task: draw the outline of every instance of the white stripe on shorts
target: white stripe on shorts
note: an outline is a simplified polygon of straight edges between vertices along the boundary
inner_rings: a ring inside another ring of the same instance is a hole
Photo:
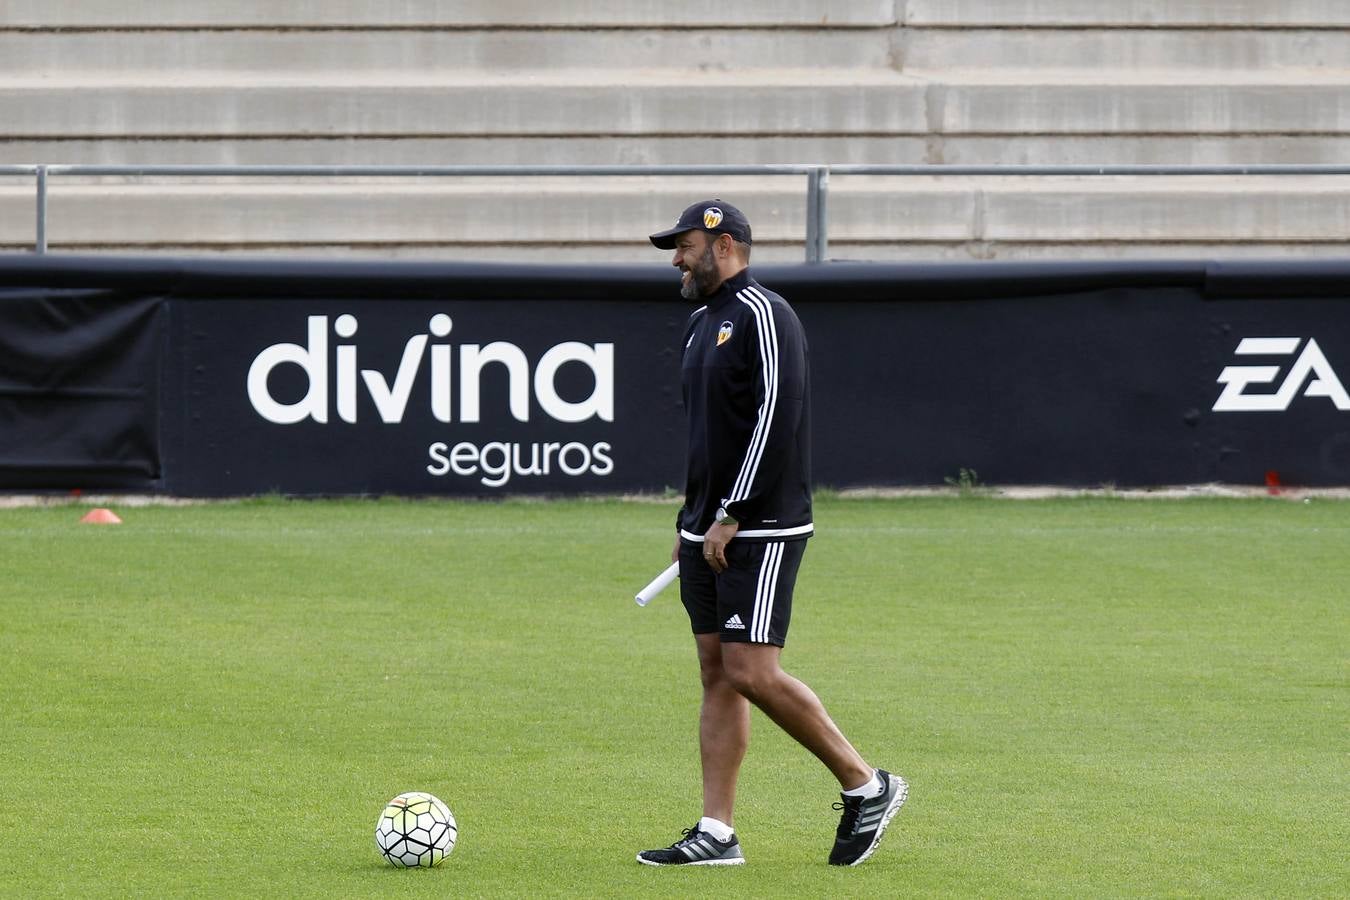
[[[768,643],[770,627],[779,573],[785,545],[784,542],[770,542],[765,545],[765,553],[760,571],[756,590],[754,610],[750,627],[750,641],[756,643]]]

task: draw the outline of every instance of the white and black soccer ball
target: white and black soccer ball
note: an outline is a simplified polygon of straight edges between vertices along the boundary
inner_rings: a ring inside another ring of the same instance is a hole
[[[429,793],[414,791],[403,793],[392,799],[382,811],[375,830],[376,843],[383,856],[396,867],[432,867],[440,865],[454,848],[457,836],[457,826],[454,816],[444,802]]]

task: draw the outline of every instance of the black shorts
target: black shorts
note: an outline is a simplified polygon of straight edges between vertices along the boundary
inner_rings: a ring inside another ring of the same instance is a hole
[[[807,540],[756,542],[732,540],[726,548],[728,568],[719,575],[713,572],[702,555],[703,544],[682,540],[680,548],[680,588],[682,601],[690,617],[694,634],[719,633],[723,642],[752,642],[784,646],[789,625],[794,585]]]

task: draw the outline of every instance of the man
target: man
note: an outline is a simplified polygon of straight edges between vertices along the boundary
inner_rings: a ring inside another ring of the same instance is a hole
[[[676,251],[672,263],[683,272],[681,296],[704,304],[692,314],[683,336],[682,381],[689,428],[686,495],[672,558],[679,563],[682,600],[692,621],[703,685],[699,728],[703,805],[702,819],[671,847],[638,853],[638,861],[650,865],[739,865],[745,862],[734,828],[733,808],[739,771],[748,744],[751,702],[830,768],[842,787],[842,813],[829,863],[852,866],[867,860],[908,793],[904,779],[868,765],[835,725],[812,689],[780,668],[780,654],[787,635],[795,577],[813,527],[809,470],[809,378],[806,341],[799,319],[784,300],[755,281],[748,270],[752,229],[742,212],[718,199],[690,205],[672,228],[649,236],[656,248]]]

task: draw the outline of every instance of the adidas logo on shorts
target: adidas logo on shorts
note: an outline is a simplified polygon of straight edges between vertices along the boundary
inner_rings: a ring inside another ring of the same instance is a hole
[[[734,614],[731,618],[727,620],[724,626],[725,629],[736,629],[743,630],[746,628],[738,614]]]

